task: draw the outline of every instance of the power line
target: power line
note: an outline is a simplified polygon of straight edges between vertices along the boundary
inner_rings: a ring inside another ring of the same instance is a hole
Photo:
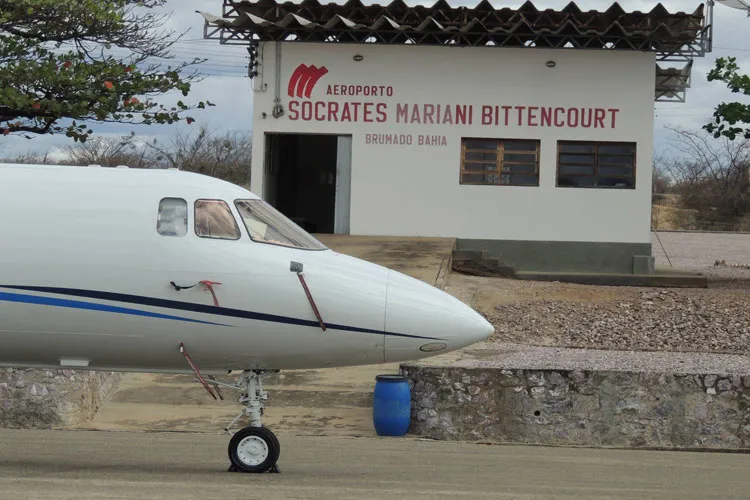
[[[715,49],[724,50],[738,51],[743,52],[750,52],[750,49],[745,48],[741,48],[725,47],[714,46],[713,48]]]
[[[713,114],[696,113],[693,113],[689,114],[676,114],[672,115],[666,114],[656,115],[657,118],[665,118],[675,117],[696,116],[702,116],[707,117],[707,118]]]
[[[678,110],[695,109],[704,109],[707,107],[705,106],[688,106],[682,107],[684,106],[679,106]],[[654,110],[656,111],[665,110],[670,111],[677,110],[673,107],[667,108],[668,107],[658,108],[655,107]],[[674,103],[677,104],[679,103]]]
[[[214,62],[209,60],[207,61],[201,62],[194,65],[193,67],[197,68],[210,66],[213,67],[227,68],[241,70],[245,69],[247,66],[247,64],[238,63],[234,64],[225,64],[221,62]],[[156,59],[152,62],[157,63],[162,66],[169,65],[169,63],[187,63],[192,61],[187,60],[171,59],[161,59],[156,60]]]

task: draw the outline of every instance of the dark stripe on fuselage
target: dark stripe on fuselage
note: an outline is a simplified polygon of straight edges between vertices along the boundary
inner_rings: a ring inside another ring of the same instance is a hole
[[[200,304],[134,295],[100,291],[53,287],[4,285],[0,285],[0,288],[4,288],[90,298],[180,310],[238,318],[320,328],[319,323],[315,320],[308,320],[264,313]],[[355,332],[386,335],[409,338],[432,340],[443,340],[438,338],[396,333],[350,326],[325,323],[328,329]]]
[[[27,295],[21,294],[0,292],[0,301],[22,303],[88,310],[146,317],[161,319],[165,319],[210,325],[217,326],[231,326],[223,324],[169,315],[134,309],[74,300]]]

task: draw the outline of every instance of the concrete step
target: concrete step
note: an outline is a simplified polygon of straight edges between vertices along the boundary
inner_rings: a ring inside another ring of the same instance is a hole
[[[494,259],[478,261],[469,260],[465,261],[453,261],[452,266],[453,271],[476,276],[491,277],[513,277],[515,274],[515,270],[509,266],[504,266],[498,261]]]
[[[488,258],[488,253],[485,251],[456,250],[455,250],[454,250],[452,254],[452,258],[454,262],[459,261],[457,262],[476,261],[474,262],[482,261]]]

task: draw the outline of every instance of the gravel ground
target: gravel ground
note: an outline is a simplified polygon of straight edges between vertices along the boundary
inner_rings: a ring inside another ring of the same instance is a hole
[[[446,290],[473,306],[487,317],[496,327],[492,342],[541,346],[617,350],[662,351],[682,351],[750,354],[750,269],[713,265],[718,259],[730,264],[750,264],[750,234],[718,234],[671,232],[659,232],[659,237],[675,268],[705,274],[709,279],[709,289],[679,289],[612,287],[525,281],[496,278],[478,278],[452,273]],[[654,235],[653,250],[659,267],[670,267]]]
[[[484,310],[497,328],[493,340],[538,345],[628,350],[696,351],[731,353],[746,353],[750,351],[750,293],[710,290],[640,289],[623,289],[621,293],[615,293],[611,300],[595,302],[559,299],[527,300],[497,305],[490,311]]]
[[[578,349],[533,346],[498,342],[491,344],[479,344],[465,350],[461,359],[449,363],[437,358],[422,359],[419,364],[439,366],[446,364],[452,367],[477,368],[492,368],[538,370],[583,370],[699,374],[730,375],[746,377],[750,375],[750,359],[746,356],[727,354],[683,352],[642,352]]]

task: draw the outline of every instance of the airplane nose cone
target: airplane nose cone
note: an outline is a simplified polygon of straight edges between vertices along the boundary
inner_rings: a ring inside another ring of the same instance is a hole
[[[494,333],[494,327],[485,318],[470,307],[451,295],[431,285],[391,270],[388,279],[385,330],[386,328],[385,351],[386,362],[413,359],[455,350],[485,340]]]

